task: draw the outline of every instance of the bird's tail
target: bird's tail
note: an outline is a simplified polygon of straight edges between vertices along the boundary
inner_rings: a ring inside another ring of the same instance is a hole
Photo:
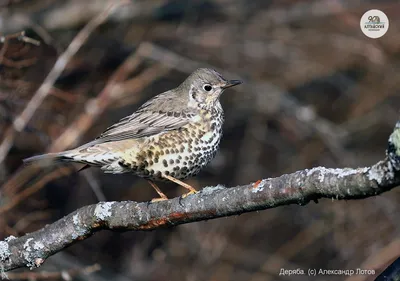
[[[51,153],[33,156],[28,158],[23,159],[23,162],[26,164],[31,164],[35,163],[42,164],[68,161],[72,160],[72,157],[68,157],[67,154],[67,152],[61,152],[57,153]]]
[[[90,167],[90,165],[83,161],[78,161],[74,159],[73,155],[70,155],[71,151],[65,151],[63,152],[55,153],[51,153],[33,156],[25,159],[23,159],[24,164],[29,165],[36,164],[41,167],[45,167],[50,165],[51,164],[65,162],[75,162],[78,164],[84,164],[80,166],[78,165],[77,171],[79,172],[86,169]]]

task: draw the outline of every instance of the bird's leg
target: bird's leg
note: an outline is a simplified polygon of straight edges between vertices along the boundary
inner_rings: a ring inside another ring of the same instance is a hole
[[[160,198],[154,198],[150,201],[152,202],[156,202],[161,201],[168,200],[168,198],[159,188],[153,181],[149,180],[148,179],[149,184],[153,187],[158,194],[159,194]]]
[[[164,175],[162,176],[169,180],[176,183],[177,184],[189,190],[189,192],[182,195],[182,198],[184,198],[189,195],[197,193],[198,191],[188,184],[185,183],[175,178],[168,175]]]

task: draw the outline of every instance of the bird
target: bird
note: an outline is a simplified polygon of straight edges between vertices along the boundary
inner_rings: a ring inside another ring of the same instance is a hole
[[[218,150],[223,131],[224,112],[220,102],[220,96],[226,89],[241,84],[241,80],[227,80],[218,72],[209,68],[199,68],[190,75],[176,88],[162,93],[155,96],[143,104],[133,113],[108,128],[94,140],[73,149],[56,153],[43,154],[24,159],[24,163],[42,163],[46,161],[57,162],[72,162],[85,164],[85,167],[99,167],[106,173],[118,174],[123,173],[132,173],[147,180],[160,197],[151,201],[160,201],[169,199],[154,182],[161,181],[171,181],[187,189],[189,191],[181,196],[185,197],[198,191],[192,186],[182,181],[188,177],[197,175],[214,157]]]

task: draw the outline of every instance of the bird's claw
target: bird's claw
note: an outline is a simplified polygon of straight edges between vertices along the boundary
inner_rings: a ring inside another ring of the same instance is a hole
[[[192,190],[182,195],[181,196],[182,199],[185,198],[190,195],[198,193],[198,191],[194,190]]]

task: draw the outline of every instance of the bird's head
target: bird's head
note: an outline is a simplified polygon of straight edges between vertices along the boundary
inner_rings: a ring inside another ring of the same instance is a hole
[[[200,68],[194,72],[182,83],[180,87],[189,100],[188,106],[192,107],[208,109],[212,109],[216,104],[219,100],[220,95],[228,88],[243,83],[239,80],[227,80],[223,78],[221,74],[212,69],[204,68]]]

